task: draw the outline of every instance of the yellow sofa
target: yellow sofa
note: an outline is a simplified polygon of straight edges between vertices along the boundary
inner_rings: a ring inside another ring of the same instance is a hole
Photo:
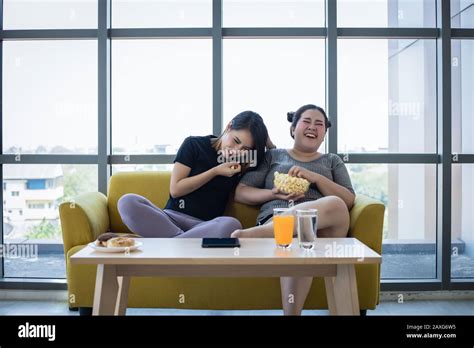
[[[70,202],[62,203],[59,208],[66,260],[69,308],[92,307],[96,273],[96,268],[91,265],[73,265],[69,262],[71,256],[83,248],[101,234],[108,231],[123,233],[131,233],[123,223],[117,209],[117,200],[126,193],[135,193],[146,197],[159,207],[164,207],[169,195],[170,172],[122,172],[112,176],[109,185],[108,197],[98,192],[83,193]],[[139,277],[131,279],[128,307],[207,309],[281,309],[280,287],[278,278],[182,278]],[[350,213],[351,219],[349,235],[358,239],[378,253],[381,253],[382,233],[384,206],[381,202],[358,194],[355,204]],[[379,301],[380,265],[361,265],[356,267],[359,301],[361,310],[374,309]],[[254,226],[259,208],[236,203],[231,200],[226,209],[225,215],[233,216],[240,220],[244,227]],[[310,293],[305,304],[305,309],[327,309],[324,282],[318,277],[313,283]]]

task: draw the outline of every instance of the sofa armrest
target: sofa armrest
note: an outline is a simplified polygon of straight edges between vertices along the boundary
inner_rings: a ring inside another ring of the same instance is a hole
[[[110,222],[109,217],[107,203],[107,197],[103,194],[99,192],[89,192],[76,196],[71,202],[64,202],[60,204],[59,209],[60,218],[65,254],[74,246],[87,244],[97,238],[97,236],[108,231]]]
[[[350,212],[350,225],[349,236],[356,238],[368,246],[380,255],[382,250],[383,226],[385,207],[382,202],[363,195],[358,194],[356,197],[355,203]]]

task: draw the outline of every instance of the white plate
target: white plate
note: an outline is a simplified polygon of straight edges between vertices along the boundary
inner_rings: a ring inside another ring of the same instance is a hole
[[[94,241],[88,244],[92,249],[99,252],[110,253],[126,252],[127,250],[131,251],[135,250],[141,246],[143,245],[143,243],[139,241],[135,241],[135,245],[134,246],[126,247],[109,247],[97,246]]]

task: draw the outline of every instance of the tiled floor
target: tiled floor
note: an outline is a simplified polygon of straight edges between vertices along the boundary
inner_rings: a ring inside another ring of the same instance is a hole
[[[423,301],[410,301],[400,304],[396,302],[383,302],[378,306],[376,310],[368,311],[368,315],[474,315],[474,300],[457,300],[431,301],[425,300]],[[0,302],[0,315],[78,315],[78,311],[69,311],[65,302],[55,301],[28,301],[6,300]],[[127,310],[127,315],[282,315],[282,310],[240,311],[185,310],[179,309],[144,309],[132,308]],[[324,310],[308,310],[303,312],[303,315],[328,315],[328,312]]]

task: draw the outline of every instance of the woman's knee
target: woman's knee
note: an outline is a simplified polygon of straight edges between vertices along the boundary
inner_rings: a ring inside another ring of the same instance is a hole
[[[327,199],[327,203],[331,211],[342,212],[347,212],[348,214],[348,208],[345,202],[340,197],[336,196],[328,196],[324,198]]]
[[[342,222],[340,223],[348,223],[349,221],[349,212],[348,208],[346,204],[340,197],[334,196],[327,196],[329,197],[325,197],[328,199],[327,206],[329,214],[333,214],[331,215],[338,217],[336,218]]]
[[[242,229],[242,226],[239,220],[233,217],[227,216],[223,216],[215,218],[216,223],[218,223],[220,225],[224,225],[227,227],[225,228],[232,231],[232,232],[237,229]]]
[[[134,209],[139,205],[140,201],[141,198],[142,200],[142,196],[133,193],[129,193],[124,195],[118,200],[117,205],[118,210],[120,214],[120,215],[127,214],[133,214]]]
[[[348,212],[347,206],[343,200],[339,197],[335,196],[326,196],[316,200],[303,203],[295,206],[294,209],[318,209],[319,212],[325,214],[325,215],[335,213]]]
[[[346,236],[350,223],[349,211],[346,204],[340,197],[334,196],[327,196],[312,202],[311,207],[318,209],[318,213],[325,217],[325,225],[322,230],[333,231],[327,235],[333,237],[338,236]],[[333,235],[334,230],[336,235]]]
[[[334,225],[332,226],[334,237],[342,237],[347,236],[348,231],[350,223],[350,217],[348,208],[344,201],[340,198],[336,196],[328,196],[329,202],[328,204],[329,212],[332,216],[332,220],[334,221]]]

